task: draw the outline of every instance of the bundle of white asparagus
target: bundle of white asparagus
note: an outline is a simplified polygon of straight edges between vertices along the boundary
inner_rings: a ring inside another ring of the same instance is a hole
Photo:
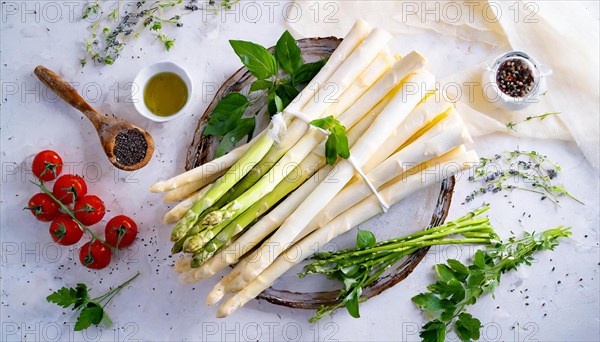
[[[173,253],[183,252],[188,253],[176,262],[175,269],[183,283],[191,283],[229,269],[229,273],[218,282],[207,298],[207,304],[213,305],[229,293],[233,294],[218,310],[218,317],[227,316],[269,287],[282,274],[314,252],[314,246],[322,245],[363,222],[379,214],[413,193],[477,163],[478,156],[464,146],[471,141],[462,121],[452,105],[436,97],[434,76],[425,69],[425,59],[415,51],[401,58],[391,56],[387,44],[392,36],[359,20],[354,26],[318,74],[288,107],[274,119],[271,126],[248,143],[214,161],[152,186],[151,191],[166,192],[165,201],[182,201],[165,215],[165,223],[177,223],[172,233]],[[350,158],[337,160],[336,165],[327,165],[325,157],[326,132],[310,125],[310,121],[332,115],[347,129]],[[325,84],[334,84],[337,88],[334,98],[322,96]],[[226,267],[235,264],[233,270]]]

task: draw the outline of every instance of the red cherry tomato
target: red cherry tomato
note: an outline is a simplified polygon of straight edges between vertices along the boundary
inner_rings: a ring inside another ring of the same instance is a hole
[[[45,150],[40,152],[34,157],[32,165],[32,170],[36,177],[43,181],[49,181],[53,180],[58,177],[62,170],[62,160],[60,156],[54,151],[50,150]]]
[[[55,183],[53,187],[53,192],[54,196],[60,200],[64,204],[70,204],[74,202],[79,198],[83,197],[87,192],[87,186],[83,178],[79,176],[70,174],[66,174],[58,178]]]
[[[83,231],[75,221],[71,217],[64,215],[55,219],[51,224],[49,230],[50,234],[55,242],[61,245],[67,246],[72,245],[76,243],[80,240],[83,235]]]
[[[35,217],[40,221],[45,222],[50,222],[61,214],[59,205],[48,195],[45,192],[36,194],[29,200],[28,205],[25,209],[30,210]]]
[[[103,201],[98,197],[94,195],[86,195],[81,197],[75,202],[74,209],[74,213],[77,219],[82,223],[87,226],[95,224],[101,221],[105,214],[105,207]]]
[[[105,230],[105,238],[108,243],[118,248],[122,248],[131,245],[137,236],[138,230],[136,223],[130,218],[124,215],[120,215],[111,219],[107,224]]]
[[[99,240],[93,240],[88,242],[82,246],[79,252],[79,258],[82,265],[91,269],[102,269],[109,265],[111,258],[112,252],[110,248],[105,244]]]

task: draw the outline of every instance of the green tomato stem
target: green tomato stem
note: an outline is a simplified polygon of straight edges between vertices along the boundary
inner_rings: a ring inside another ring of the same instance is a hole
[[[62,210],[70,216],[83,230],[87,232],[91,235],[93,240],[98,240],[112,249],[115,249],[115,247],[111,245],[97,235],[90,229],[80,221],[76,217],[73,211],[69,210],[71,209],[65,205],[53,195],[53,193],[41,183],[39,184],[31,181],[34,185],[38,186],[41,190],[49,196],[60,206]]]

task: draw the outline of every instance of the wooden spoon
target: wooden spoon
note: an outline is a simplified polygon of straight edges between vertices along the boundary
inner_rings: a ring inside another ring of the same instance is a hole
[[[151,158],[154,151],[154,140],[148,132],[141,128],[130,123],[108,115],[100,113],[92,107],[78,94],[74,88],[58,75],[54,72],[43,66],[37,66],[34,72],[38,78],[66,102],[84,114],[92,123],[96,129],[102,146],[110,162],[115,166],[120,169],[128,171],[138,170],[147,164]],[[135,147],[127,144],[128,139],[125,137],[139,137],[141,133],[146,142],[146,147],[145,154],[137,160],[133,161],[117,157],[123,149],[144,148],[143,143],[139,146]],[[119,144],[117,153],[115,153],[115,146]],[[121,133],[120,137],[117,142],[117,137]]]

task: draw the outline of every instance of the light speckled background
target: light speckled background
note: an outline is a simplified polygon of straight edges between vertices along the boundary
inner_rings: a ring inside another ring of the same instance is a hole
[[[185,18],[186,26],[176,31],[177,44],[172,52],[166,54],[158,42],[145,38],[132,42],[116,65],[78,67],[86,22],[70,19],[67,2],[56,2],[63,14],[57,21],[53,9],[41,3],[37,14],[24,14],[26,9],[34,9],[35,2],[16,2],[19,12],[10,15],[2,3],[1,69],[2,73],[1,130],[2,182],[1,199],[1,340],[416,340],[423,317],[409,300],[432,280],[431,266],[449,257],[468,259],[474,249],[434,248],[410,277],[390,290],[362,305],[362,318],[356,321],[342,311],[316,324],[306,323],[313,312],[283,308],[255,300],[228,319],[214,319],[215,309],[204,306],[203,301],[215,279],[191,286],[180,285],[170,268],[168,227],[159,223],[166,207],[156,195],[147,192],[148,186],[157,179],[173,175],[183,169],[185,153],[199,113],[203,112],[211,97],[202,93],[217,86],[241,65],[227,43],[228,38],[249,40],[272,46],[284,28],[280,4],[275,3],[273,20],[268,19],[267,10],[257,23],[248,22],[241,15],[238,22],[203,22],[201,14]],[[492,203],[491,218],[498,232],[507,237],[510,231],[539,230],[563,224],[573,226],[573,241],[562,243],[554,253],[542,253],[536,265],[504,276],[494,299],[490,296],[483,298],[469,310],[485,324],[482,337],[486,340],[530,341],[599,340],[599,199],[598,176],[572,143],[526,140],[499,135],[476,140],[474,146],[481,155],[489,155],[505,149],[533,149],[548,155],[562,165],[565,186],[585,202],[585,207],[565,199],[559,209],[533,195],[513,193],[509,197],[491,196],[478,199],[470,206],[461,205],[462,200],[473,188],[464,178],[458,182],[450,215],[453,219],[484,200]],[[57,247],[50,242],[47,223],[35,222],[30,214],[21,210],[35,190],[28,166],[34,153],[47,148],[58,150],[72,172],[82,174],[88,179],[90,192],[101,195],[110,211],[106,219],[121,213],[132,215],[141,227],[138,243],[120,254],[109,268],[98,272],[89,271],[78,264],[75,250]],[[38,63],[54,69],[70,81],[80,82],[76,86],[93,105],[148,129],[155,138],[157,147],[154,158],[146,168],[136,173],[117,172],[104,157],[91,124],[72,109],[60,102],[37,81],[32,72]],[[144,65],[166,58],[180,63],[191,73],[197,90],[188,116],[166,124],[151,123],[136,114],[131,104],[127,103],[128,83]],[[132,276],[138,270],[143,274],[107,308],[116,324],[112,329],[91,329],[83,333],[71,333],[74,315],[44,301],[50,290],[84,281],[91,285],[95,294]],[[392,45],[401,54],[416,48],[429,58],[434,72],[441,78],[487,54],[499,52],[434,34],[397,38]],[[76,2],[70,2],[76,17],[81,8]]]

